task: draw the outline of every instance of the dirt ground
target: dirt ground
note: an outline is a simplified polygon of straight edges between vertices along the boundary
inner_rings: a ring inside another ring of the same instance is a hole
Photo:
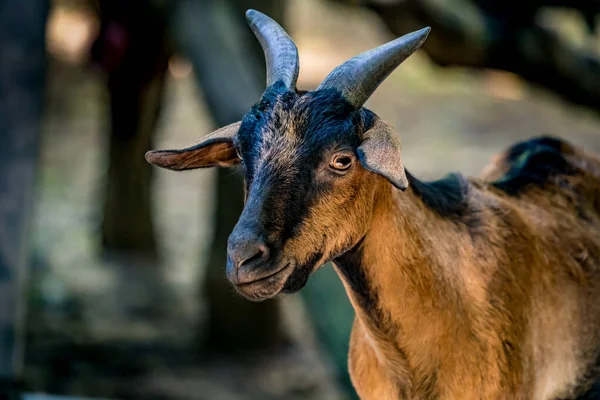
[[[212,188],[214,176],[212,171],[178,173],[156,170],[155,206],[163,260],[162,268],[148,268],[144,260],[126,260],[129,268],[122,268],[123,261],[99,258],[98,236],[107,154],[104,94],[98,77],[77,67],[58,64],[52,69],[36,208],[27,365],[28,382],[33,388],[58,393],[75,393],[99,397],[187,398],[204,399],[344,399],[332,378],[330,364],[315,344],[312,328],[299,322],[290,323],[297,339],[296,347],[268,357],[257,355],[244,360],[192,355],[202,321],[201,287],[203,254],[211,234],[208,221],[213,210]],[[507,74],[443,69],[433,66],[423,54],[417,54],[391,75],[366,105],[394,125],[403,137],[404,164],[418,177],[431,180],[453,170],[476,176],[493,154],[516,141],[542,134],[554,134],[600,154],[600,119],[591,111],[571,106]],[[353,55],[391,39],[373,14],[325,5],[317,0],[293,0],[288,14],[292,35],[299,47],[301,66],[299,88],[313,89],[331,69]],[[171,78],[156,147],[172,147],[189,144],[214,128],[191,75]],[[295,317],[305,312],[297,294],[285,299],[286,312]],[[101,373],[89,365],[90,359],[109,367]],[[100,350],[86,351],[85,343],[101,344]],[[152,372],[140,377],[135,369],[141,365]]]

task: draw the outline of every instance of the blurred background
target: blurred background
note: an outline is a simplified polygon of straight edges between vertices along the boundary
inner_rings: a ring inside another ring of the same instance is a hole
[[[405,166],[422,179],[434,179],[456,170],[476,177],[493,154],[516,141],[542,134],[558,135],[592,151],[600,151],[600,41],[595,29],[599,0],[526,0],[520,3],[489,0],[3,0],[0,4],[0,330],[0,398],[49,398],[43,395],[112,399],[221,399],[225,400],[284,399],[355,399],[345,365],[353,312],[333,268],[324,266],[301,293],[257,304],[238,297],[225,279],[226,240],[242,209],[241,176],[232,170],[200,170],[183,174],[151,168],[142,157],[148,149],[185,146],[214,129],[239,119],[264,91],[265,73],[262,51],[243,18],[246,8],[255,8],[271,16],[286,28],[298,45],[301,65],[298,88],[313,89],[336,65],[361,52],[428,24],[433,29],[426,45],[388,78],[366,105],[395,126],[402,137]]]

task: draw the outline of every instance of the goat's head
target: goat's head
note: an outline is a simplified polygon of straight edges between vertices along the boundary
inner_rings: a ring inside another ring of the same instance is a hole
[[[400,157],[400,143],[394,131],[362,106],[379,85],[399,64],[420,47],[429,32],[429,27],[407,35],[351,59],[337,68],[312,92],[298,92],[295,87],[299,69],[298,53],[293,41],[275,21],[257,11],[249,10],[246,17],[264,50],[267,63],[267,88],[259,102],[241,120],[202,138],[198,144],[184,149],[147,152],[146,158],[150,163],[167,169],[182,170],[215,166],[228,167],[241,163],[245,174],[245,208],[229,239],[228,250],[227,277],[241,294],[252,300],[263,300],[279,293],[296,291],[303,287],[311,273],[318,267],[354,246],[364,235],[372,211],[375,185],[386,180],[399,189],[406,189],[407,181]]]

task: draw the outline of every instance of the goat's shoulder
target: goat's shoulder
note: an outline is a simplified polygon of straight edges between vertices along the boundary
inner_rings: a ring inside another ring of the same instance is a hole
[[[552,263],[552,270],[557,269],[583,279],[595,276],[594,280],[600,280],[600,213],[600,160],[563,140],[552,137],[544,136],[517,143],[498,155],[494,161],[484,172],[481,178],[471,180],[471,208],[479,210],[480,220],[484,221],[481,229],[485,234],[477,237],[492,238],[497,242],[500,235],[513,257],[517,254],[529,254],[545,265],[552,259],[562,261]],[[530,253],[529,249],[543,249],[542,254]],[[513,247],[524,245],[522,252]]]

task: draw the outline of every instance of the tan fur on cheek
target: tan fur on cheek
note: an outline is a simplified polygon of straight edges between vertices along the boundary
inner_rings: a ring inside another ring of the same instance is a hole
[[[299,263],[305,263],[311,258],[315,251],[321,252],[323,256],[319,263],[323,263],[339,255],[357,243],[366,232],[368,222],[371,217],[373,202],[373,180],[360,179],[366,171],[357,171],[350,179],[340,178],[340,182],[328,193],[320,197],[318,202],[311,207],[310,212],[301,227],[298,235],[287,244],[285,253],[294,255]]]

